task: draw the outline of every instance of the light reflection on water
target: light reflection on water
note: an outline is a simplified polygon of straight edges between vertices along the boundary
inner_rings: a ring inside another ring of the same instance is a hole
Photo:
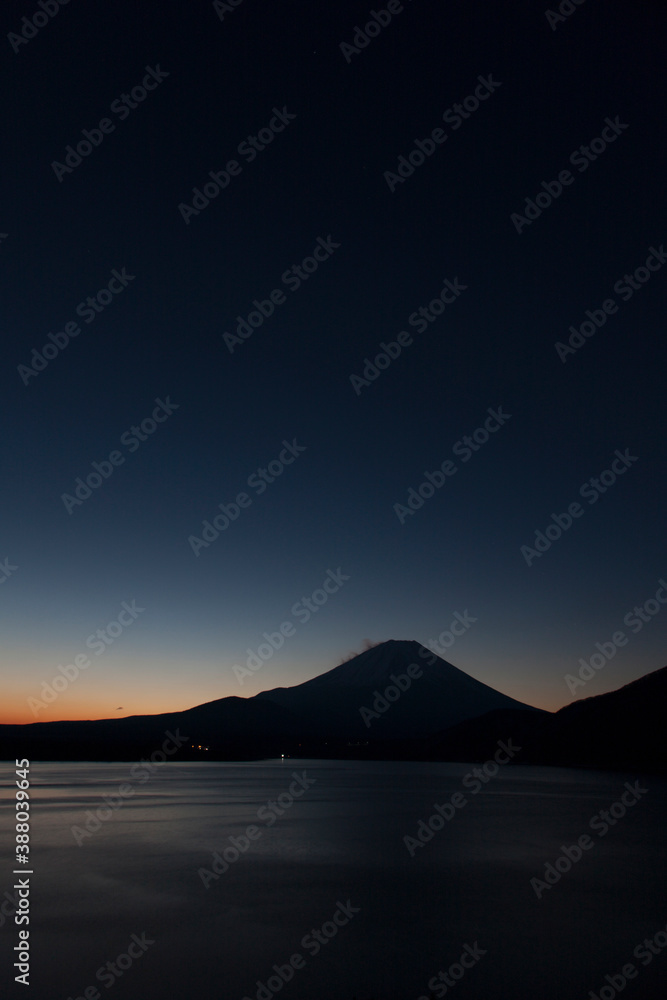
[[[667,881],[663,847],[667,782],[651,776],[643,782],[649,792],[567,873],[538,901],[529,881],[589,828],[590,817],[620,798],[625,783],[641,776],[530,767],[505,767],[475,796],[461,782],[472,765],[298,760],[247,763],[165,763],[142,782],[132,764],[33,763],[31,942],[34,950],[31,1000],[68,1000],[95,983],[106,997],[95,971],[126,949],[133,932],[156,941],[113,985],[113,999],[154,1000],[179,996],[208,1000],[255,1000],[257,985],[298,951],[306,962],[279,994],[285,1000],[401,1000],[426,995],[428,979],[457,960],[464,943],[478,941],[488,954],[457,985],[456,997],[495,1000],[535,995],[545,1000],[587,996],[632,958],[633,946],[667,925]],[[458,790],[468,803],[411,858],[403,840]],[[330,920],[340,900],[361,909],[314,957],[301,946],[303,936]],[[631,982],[633,1000],[657,996],[657,984],[667,973],[667,952]],[[248,845],[218,878],[205,888],[198,869],[212,870],[212,851],[222,852],[233,843]],[[5,917],[0,929],[3,969],[10,969],[17,928]],[[105,806],[104,797],[120,803],[90,836],[85,836],[86,813]],[[3,843],[10,843],[13,803],[4,797],[0,812]],[[303,773],[316,782],[290,803],[289,787]],[[0,763],[3,787],[13,781],[13,767]],[[0,891],[11,890],[12,876],[5,864]],[[256,827],[255,839],[244,840],[249,825]],[[71,827],[79,827],[79,847]]]

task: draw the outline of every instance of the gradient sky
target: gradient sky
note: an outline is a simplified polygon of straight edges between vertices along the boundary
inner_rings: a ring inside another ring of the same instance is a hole
[[[158,11],[92,0],[66,6],[15,53],[8,38],[1,64],[6,134],[0,244],[4,341],[3,521],[0,556],[10,568],[2,587],[1,722],[111,717],[183,709],[202,702],[301,682],[334,666],[368,639],[437,639],[459,611],[477,619],[444,655],[457,667],[515,698],[553,710],[573,700],[564,678],[620,629],[630,639],[576,696],[601,694],[665,665],[666,609],[632,632],[623,617],[654,596],[667,572],[664,526],[664,315],[667,263],[626,300],[613,286],[667,240],[664,193],[665,121],[653,81],[664,60],[656,7],[584,4],[553,31],[540,4],[505,0],[482,10],[462,0],[444,4],[409,3],[348,63],[341,48],[380,6],[359,2],[313,5],[247,0],[220,18],[212,3],[164,2]],[[24,381],[19,371],[122,268],[133,278],[40,372]],[[585,513],[528,567],[520,548],[577,500]],[[564,363],[553,346],[612,297],[619,310]],[[222,337],[277,287],[287,299],[231,354]],[[253,502],[197,556],[188,539],[244,490]],[[187,224],[178,208],[234,157],[243,169]],[[349,379],[404,329],[413,342],[358,395]],[[510,217],[567,168],[574,181],[519,234]],[[402,524],[394,509],[448,458],[458,471]],[[287,620],[296,632],[241,686],[232,670]],[[439,127],[448,138],[393,191],[384,175]],[[579,495],[580,486],[610,467],[617,449],[638,458],[593,505]],[[44,711],[28,707],[63,666],[86,653],[91,663]],[[125,462],[69,513],[62,498],[116,450]],[[511,417],[466,463],[451,450],[499,407]],[[69,174],[52,167],[105,117],[116,126]],[[421,333],[408,318],[440,293],[445,278],[467,288]],[[132,601],[144,609],[99,656],[85,642]],[[280,455],[285,440],[306,448],[260,496],[247,479]],[[305,623],[292,608],[339,568],[349,578]],[[237,146],[269,124],[278,108],[296,116],[250,163]],[[281,277],[313,252],[319,237],[340,244],[295,291]],[[607,117],[628,126],[582,171],[570,155],[602,133]],[[124,434],[167,398],[179,407],[133,450]],[[157,66],[168,75],[127,115],[109,109]],[[442,117],[490,75],[499,85],[466,120]],[[5,38],[34,6],[10,1],[0,13]]]

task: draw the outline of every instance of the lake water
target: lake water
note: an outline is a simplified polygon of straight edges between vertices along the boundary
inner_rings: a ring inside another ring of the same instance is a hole
[[[590,1000],[591,994],[607,1000],[620,992],[629,1000],[660,997],[667,974],[667,867],[665,856],[667,781],[650,776],[505,765],[483,785],[467,775],[474,765],[292,760],[256,763],[164,763],[150,775],[127,764],[33,763],[30,914],[31,986],[15,985],[12,952],[18,933],[8,899],[14,883],[13,800],[4,795],[0,815],[3,854],[0,869],[0,996],[50,1000],[96,996],[144,1000],[271,1000],[416,1000],[429,994],[428,982],[442,970],[445,975],[434,994],[464,1000]],[[548,890],[530,884],[583,835],[591,844]],[[403,841],[458,793],[454,804],[432,822],[437,831],[421,848]],[[104,808],[103,795],[123,804],[88,825],[100,827],[86,837],[86,812]],[[14,767],[0,762],[2,785],[13,796]],[[590,820],[625,794],[625,806],[615,806],[609,822]],[[213,855],[226,857],[228,869],[214,878]],[[635,947],[658,934],[657,943],[633,956]]]

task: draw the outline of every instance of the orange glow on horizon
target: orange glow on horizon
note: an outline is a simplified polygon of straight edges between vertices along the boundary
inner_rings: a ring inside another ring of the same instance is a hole
[[[96,721],[142,715],[155,715],[180,712],[204,703],[233,695],[215,694],[207,696],[206,692],[201,692],[198,701],[191,696],[184,702],[176,694],[157,703],[153,694],[135,700],[121,710],[109,708],[107,699],[103,704],[98,700],[68,699],[66,704],[57,701],[34,715],[25,698],[15,697],[5,698],[0,718],[0,725],[22,725],[41,722],[82,721]],[[522,696],[519,692],[512,690],[511,696],[529,705],[554,713],[575,699],[565,698],[559,702],[535,697],[535,692]]]
[[[183,711],[208,701],[215,700],[215,696],[211,697],[204,696],[199,700],[188,698],[186,702],[172,694],[167,701],[167,694],[159,703],[153,695],[132,699],[119,710],[118,706],[109,707],[108,699],[100,700],[70,698],[61,702],[57,700],[43,709],[39,709],[35,715],[24,697],[11,697],[3,699],[3,705],[0,715],[0,725],[21,725],[46,722],[79,721],[98,721],[142,715],[156,715]]]

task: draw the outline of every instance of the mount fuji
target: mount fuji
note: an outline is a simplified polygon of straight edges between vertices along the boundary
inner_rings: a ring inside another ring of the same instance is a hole
[[[618,690],[576,701],[553,714],[524,704],[469,676],[416,641],[388,640],[304,683],[267,690],[249,698],[225,697],[178,712],[91,721],[65,721],[0,726],[0,760],[24,756],[34,760],[137,760],[159,749],[167,733],[181,734],[183,745],[171,759],[249,760],[281,757],[354,758],[453,761],[481,761],[493,756],[499,739],[512,738],[523,749],[515,763],[667,771],[667,740],[663,722],[667,691],[667,667],[650,673]]]
[[[475,679],[441,658],[418,642],[409,640],[388,640],[304,683],[287,688],[276,688],[259,693],[250,701],[271,703],[307,720],[316,721],[316,731],[323,739],[326,734],[332,738],[419,739],[493,710],[520,709],[541,714],[539,710],[516,700]]]

